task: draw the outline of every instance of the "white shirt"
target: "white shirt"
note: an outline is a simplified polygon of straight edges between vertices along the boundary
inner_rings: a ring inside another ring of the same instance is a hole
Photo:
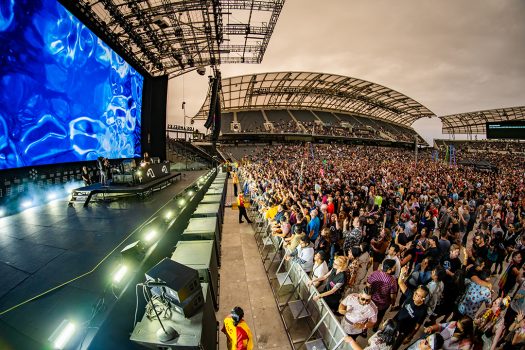
[[[387,259],[391,259],[395,261],[396,265],[395,264],[396,268],[395,271],[394,276],[396,279],[397,280],[400,274],[401,266],[400,261],[397,255],[393,257],[389,255],[388,254],[385,258],[385,260]]]
[[[302,248],[300,244],[296,249],[297,249],[297,256],[296,254],[297,259],[296,262],[299,263],[305,272],[311,272],[314,264],[313,265],[313,260],[315,253],[314,249],[311,244],[310,245],[304,248]]]
[[[327,274],[329,270],[326,262],[324,261],[320,264],[319,265],[316,261],[314,264],[313,268],[313,272],[312,279],[314,278],[318,278]]]
[[[377,320],[377,315],[378,311],[376,305],[372,301],[368,304],[362,305],[359,301],[359,294],[350,294],[340,302],[346,307],[346,312],[341,322],[343,328],[347,334],[360,334],[363,330],[362,328],[354,327],[354,323],[366,323],[371,322],[375,323]]]

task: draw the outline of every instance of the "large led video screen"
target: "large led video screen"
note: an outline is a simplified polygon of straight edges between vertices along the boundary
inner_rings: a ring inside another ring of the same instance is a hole
[[[143,77],[59,3],[55,0],[0,0],[0,169],[5,169],[48,164],[93,160],[100,156],[112,159],[138,157],[141,153],[141,117]]]
[[[486,133],[487,139],[512,139],[525,140],[525,120],[516,120],[512,121],[488,122],[486,124]]]

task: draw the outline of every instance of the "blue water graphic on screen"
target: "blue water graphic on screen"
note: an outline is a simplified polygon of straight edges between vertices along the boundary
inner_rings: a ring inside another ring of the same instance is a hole
[[[141,117],[143,77],[111,49],[107,45],[55,0],[0,0],[0,169],[47,164],[93,160],[100,156],[113,159],[139,157],[141,152]]]

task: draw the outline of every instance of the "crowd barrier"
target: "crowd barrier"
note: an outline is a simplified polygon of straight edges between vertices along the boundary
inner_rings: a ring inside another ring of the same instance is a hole
[[[352,350],[350,344],[344,342],[345,333],[340,324],[340,319],[330,309],[324,300],[314,301],[313,296],[320,294],[315,287],[309,286],[310,276],[303,270],[299,264],[284,260],[285,256],[291,252],[284,248],[284,238],[272,235],[271,228],[271,222],[258,212],[257,205],[253,205],[248,209],[248,214],[253,222],[256,243],[283,322],[291,344],[294,350],[324,350]]]

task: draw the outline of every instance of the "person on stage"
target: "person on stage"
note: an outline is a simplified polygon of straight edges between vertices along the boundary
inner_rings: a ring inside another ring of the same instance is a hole
[[[81,175],[84,182],[85,186],[88,186],[92,184],[91,178],[89,172],[87,168],[87,166],[83,166],[81,171]]]
[[[253,337],[250,329],[244,320],[244,312],[242,308],[238,306],[235,306],[229,315],[224,319],[223,324],[224,324],[221,330],[226,336],[227,340],[227,350],[253,350]]]
[[[97,160],[97,165],[99,170],[100,176],[100,182],[102,186],[107,186],[107,173],[106,162],[104,157],[98,157]]]
[[[141,166],[145,166],[151,164],[151,159],[148,153],[149,152],[144,152],[144,154],[143,158],[141,162]]]

